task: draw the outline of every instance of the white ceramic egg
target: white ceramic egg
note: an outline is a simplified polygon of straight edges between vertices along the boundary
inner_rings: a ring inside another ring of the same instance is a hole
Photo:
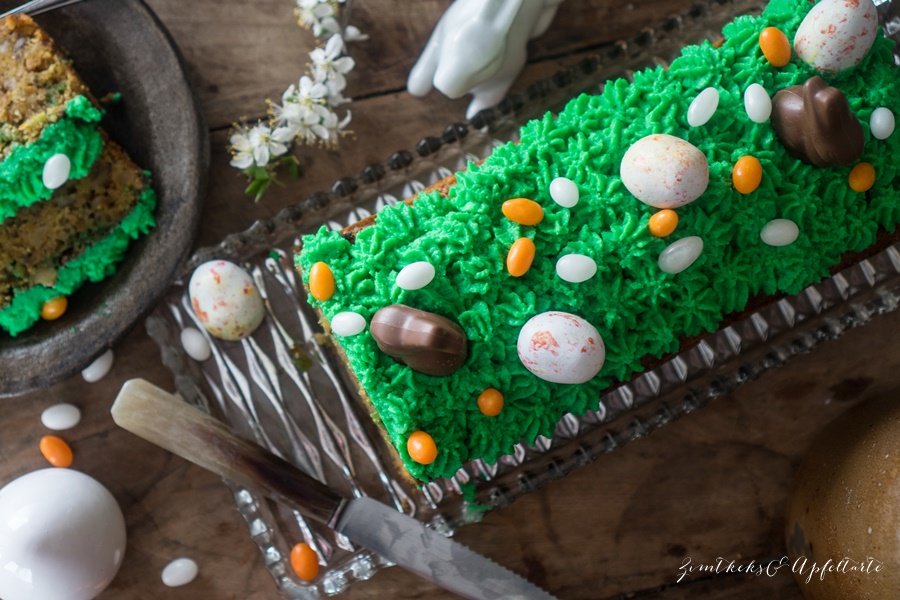
[[[647,205],[661,209],[674,209],[685,205],[700,197],[707,190],[709,178],[709,169],[706,157],[697,147],[682,139],[666,134],[654,134],[643,138],[631,146],[626,152],[621,162],[620,173],[623,183],[632,194]]]
[[[114,498],[106,488],[89,476],[71,469],[52,468],[32,472],[12,481],[0,490],[0,597],[6,600],[90,600],[100,594],[114,578],[124,558],[126,535],[124,517]]]
[[[579,316],[564,312],[549,311],[535,316],[525,323],[520,331],[517,343],[517,350],[520,361],[532,373],[538,377],[547,381],[566,384],[577,384],[587,382],[599,373],[605,360],[605,348],[602,338],[594,326]]]
[[[869,51],[877,34],[878,25],[876,8],[872,0],[822,0],[811,9],[800,25],[794,39],[794,49],[798,57],[820,71],[828,73],[834,73],[858,65]]]
[[[252,279],[243,269],[228,261],[218,260],[204,263],[196,268],[190,280],[189,291],[192,305],[196,315],[210,334],[223,340],[239,340],[248,336],[261,324],[265,313],[264,304]]]

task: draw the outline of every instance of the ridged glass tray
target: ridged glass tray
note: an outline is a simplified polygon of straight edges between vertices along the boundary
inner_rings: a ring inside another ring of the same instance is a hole
[[[440,136],[423,138],[412,151],[397,151],[382,164],[368,167],[357,177],[338,180],[329,192],[319,192],[267,221],[195,253],[145,325],[172,373],[180,397],[221,417],[238,432],[262,444],[345,495],[370,495],[450,535],[460,525],[479,520],[486,509],[501,507],[576,468],[698,408],[763,372],[900,305],[900,247],[893,247],[793,296],[774,301],[601,397],[598,411],[562,417],[552,438],[541,437],[532,445],[520,444],[493,466],[477,460],[464,466],[453,478],[433,482],[419,489],[407,483],[392,462],[387,447],[343,375],[293,272],[291,258],[300,236],[325,224],[338,230],[400,200],[488,155],[495,146],[516,139],[519,126],[529,119],[562,108],[566,101],[582,92],[600,92],[604,82],[643,67],[667,63],[686,44],[720,37],[721,27],[735,16],[761,10],[762,0],[707,0],[682,17],[673,17],[631,41],[616,44],[604,54],[586,60],[467,122],[450,125]],[[281,592],[290,599],[309,599],[338,594],[354,581],[367,579],[387,562],[321,526],[246,489],[231,484],[236,503]],[[190,307],[185,284],[196,266],[212,259],[228,259],[248,269],[266,299],[267,319],[249,339],[226,343],[207,336]],[[323,568],[315,582],[303,582],[294,575],[289,563],[290,548],[302,540],[317,550]],[[212,345],[212,358],[201,363],[186,356],[179,335],[186,326],[199,329]],[[877,2],[886,34],[900,37],[900,20],[888,2]]]

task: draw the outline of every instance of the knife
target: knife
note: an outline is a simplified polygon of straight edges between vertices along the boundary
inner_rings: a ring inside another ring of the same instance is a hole
[[[132,379],[124,384],[111,409],[113,420],[121,427],[218,475],[260,492],[271,499],[298,510],[307,517],[325,524],[353,541],[443,588],[466,598],[482,600],[554,600],[554,597],[506,568],[425,526],[420,522],[368,497],[347,499],[282,459],[253,443],[239,437],[222,422],[142,379]]]

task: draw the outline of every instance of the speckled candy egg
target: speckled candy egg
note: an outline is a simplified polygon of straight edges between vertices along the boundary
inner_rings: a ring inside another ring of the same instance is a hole
[[[878,25],[876,8],[872,0],[823,0],[812,8],[800,25],[794,39],[794,50],[801,59],[820,71],[827,73],[834,73],[858,65],[869,51],[876,37]]]
[[[563,312],[549,311],[535,316],[525,323],[520,331],[517,343],[518,356],[525,367],[536,376],[550,382],[569,384],[577,384],[586,382],[593,378],[601,369],[605,359],[605,347],[602,339],[595,327],[582,318],[572,314]]]
[[[250,276],[242,269],[236,265],[227,261],[220,260],[203,263],[194,271],[189,284],[189,292],[193,308],[200,321],[211,335],[224,340],[238,340],[249,336],[262,322],[264,315],[264,305],[257,289]]]
[[[623,183],[632,194],[647,205],[661,209],[673,209],[686,205],[701,196],[707,188],[709,179],[709,169],[706,157],[697,147],[682,139],[666,134],[657,134],[644,137],[629,148],[621,161],[620,172]]]

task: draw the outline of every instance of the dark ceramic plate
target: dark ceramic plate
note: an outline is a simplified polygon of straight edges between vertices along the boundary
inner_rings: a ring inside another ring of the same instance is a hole
[[[120,143],[141,167],[152,172],[152,184],[158,194],[157,226],[151,233],[132,245],[116,275],[96,284],[86,284],[70,298],[68,312],[58,321],[42,322],[15,338],[0,333],[0,396],[10,396],[49,386],[80,371],[114,342],[149,311],[168,288],[176,270],[191,248],[198,221],[207,176],[209,157],[208,131],[188,82],[182,57],[164,26],[141,0],[88,0],[35,18],[71,56],[78,71],[98,99],[111,92],[121,92],[121,102],[108,107],[103,125],[112,139]],[[0,14],[18,4],[20,0],[0,0]]]

